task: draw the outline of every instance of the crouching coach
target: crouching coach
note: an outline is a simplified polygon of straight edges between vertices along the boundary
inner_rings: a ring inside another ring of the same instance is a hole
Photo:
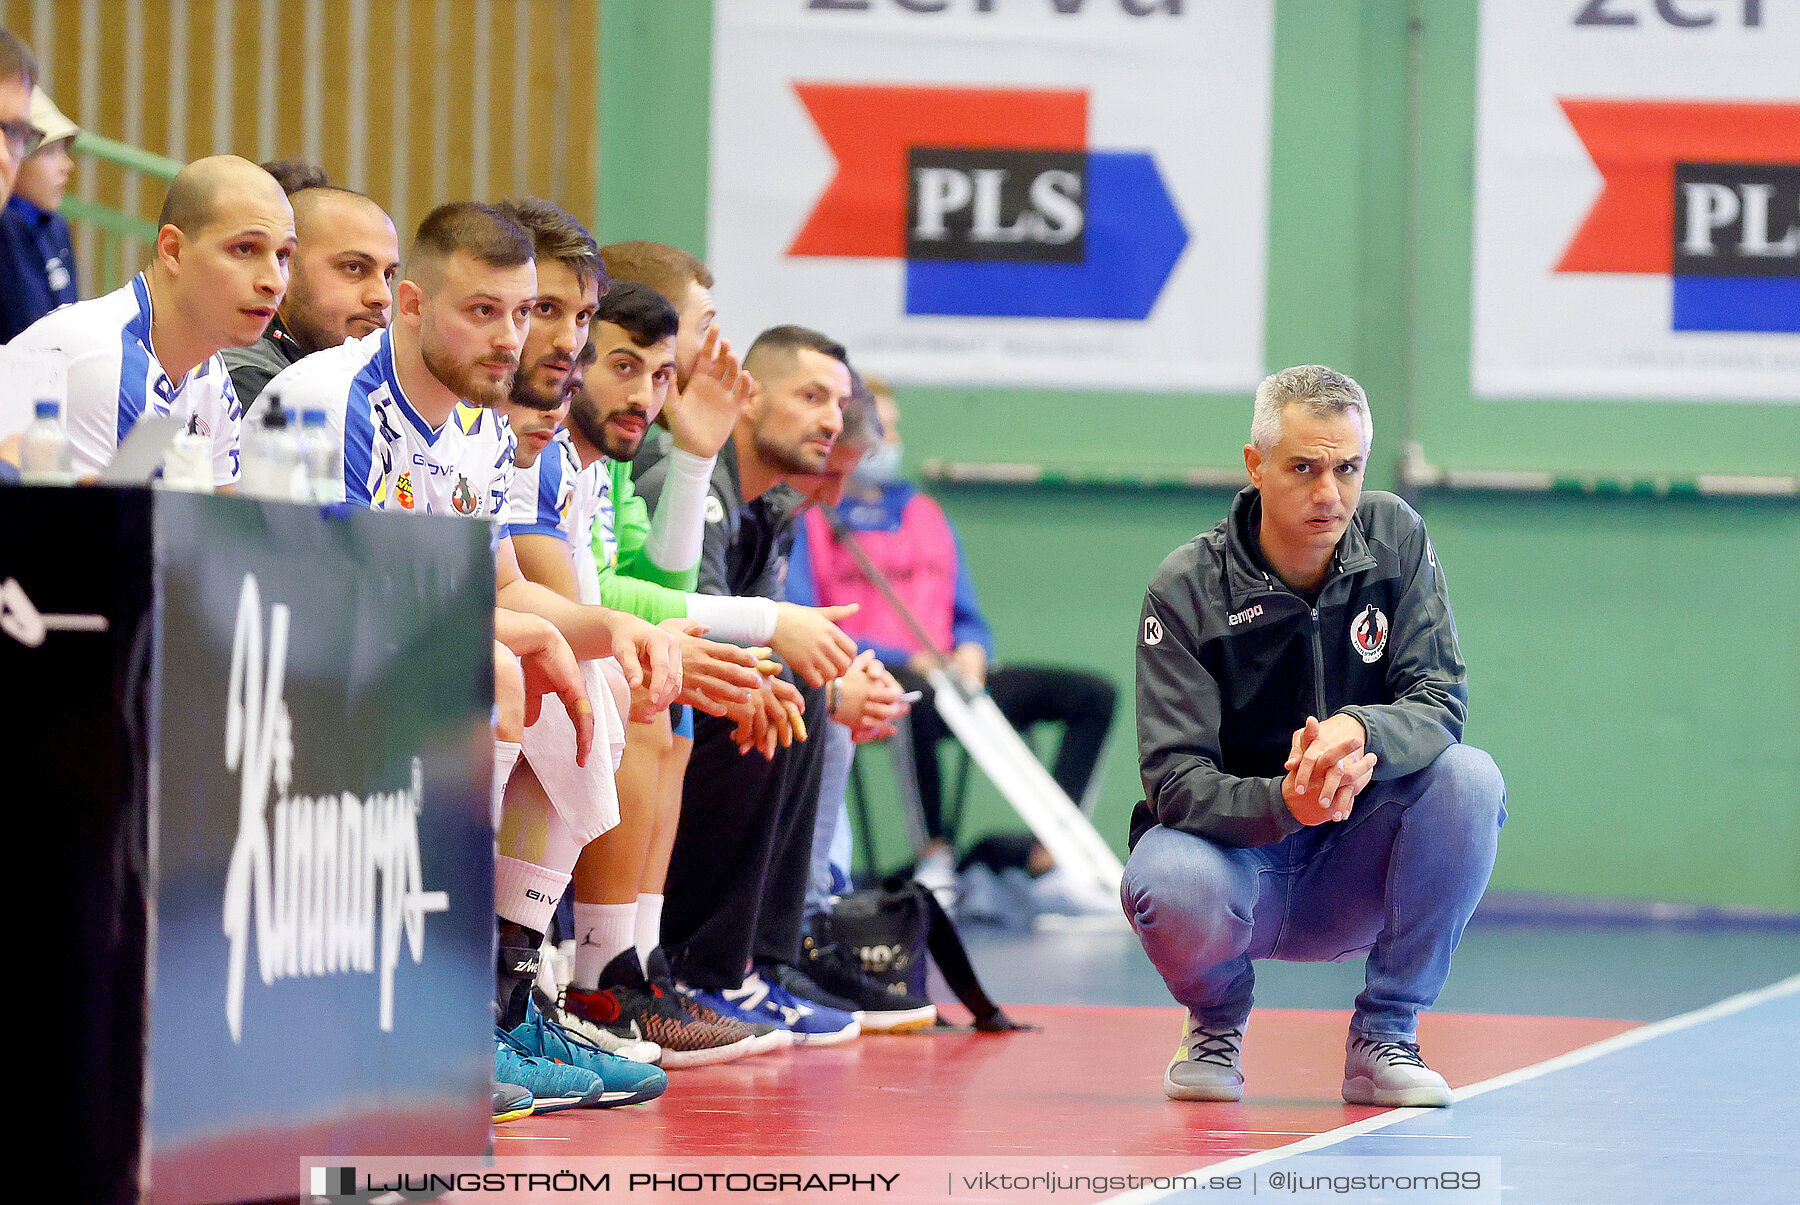
[[[1443,573],[1420,516],[1393,494],[1361,491],[1373,435],[1369,405],[1357,382],[1325,366],[1300,366],[1277,372],[1259,385],[1246,459],[1251,485],[1236,496],[1226,519],[1165,559],[1145,599],[1137,652],[1139,763],[1147,799],[1134,812],[1122,903],[1146,951],[1188,1017],[1163,1087],[1172,1100],[1240,1100],[1242,1042],[1253,1004],[1254,960],[1326,961],[1366,954],[1366,984],[1350,1022],[1342,1095],[1350,1104],[1439,1107],[1452,1101],[1446,1081],[1425,1063],[1416,1041],[1417,1015],[1435,1001],[1447,978],[1454,949],[1489,879],[1505,814],[1503,778],[1488,755],[1460,742],[1467,708],[1466,677]]]

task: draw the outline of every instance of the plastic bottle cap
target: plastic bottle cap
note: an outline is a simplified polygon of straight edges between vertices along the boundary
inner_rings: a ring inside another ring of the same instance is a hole
[[[61,403],[55,400],[46,399],[35,402],[35,414],[38,419],[52,418],[52,419],[60,417]]]

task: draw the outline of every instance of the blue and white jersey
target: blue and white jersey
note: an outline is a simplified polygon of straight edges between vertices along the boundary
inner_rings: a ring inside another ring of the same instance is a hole
[[[344,500],[363,507],[426,514],[454,514],[491,520],[503,516],[512,481],[515,440],[509,426],[494,411],[460,403],[443,427],[433,430],[406,398],[395,373],[390,330],[385,329],[301,359],[273,378],[263,392],[291,412],[324,409],[331,430],[343,439]]]
[[[598,568],[594,553],[594,534],[601,533],[612,560],[616,560],[612,482],[605,457],[583,469],[567,430],[561,428],[530,468],[516,468],[505,515],[507,535],[552,535],[570,544],[581,603],[593,605],[601,604]]]
[[[142,272],[124,287],[102,296],[63,307],[38,320],[12,340],[9,347],[61,353],[68,371],[65,421],[77,474],[99,473],[110,464],[120,443],[145,415],[170,416],[211,440],[215,487],[238,482],[242,410],[220,353],[211,355],[179,381],[170,380],[155,356],[152,344],[152,305],[147,279]]]

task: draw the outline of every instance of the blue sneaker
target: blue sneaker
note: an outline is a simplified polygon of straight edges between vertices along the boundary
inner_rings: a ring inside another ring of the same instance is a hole
[[[529,1090],[521,1086],[497,1081],[492,1087],[492,1120],[496,1124],[512,1121],[531,1115],[535,1110],[535,1098]]]
[[[780,985],[754,972],[747,976],[739,988],[716,993],[725,1001],[757,1020],[775,1023],[791,1031],[795,1045],[830,1045],[854,1039],[861,1033],[861,1024],[852,1013],[799,998]]]
[[[525,1053],[592,1072],[600,1079],[603,1089],[601,1096],[591,1104],[595,1107],[615,1107],[647,1101],[663,1095],[667,1087],[667,1076],[660,1068],[608,1053],[542,1016],[534,1004],[528,1007],[526,1019],[507,1034]],[[500,1077],[508,1082],[519,1083],[517,1079]]]
[[[572,1108],[598,1106],[606,1087],[597,1075],[576,1067],[533,1056],[496,1026],[496,1086],[515,1086],[526,1092],[529,1106],[525,1112],[546,1113]],[[495,1120],[501,1120],[501,1101],[495,1097]]]

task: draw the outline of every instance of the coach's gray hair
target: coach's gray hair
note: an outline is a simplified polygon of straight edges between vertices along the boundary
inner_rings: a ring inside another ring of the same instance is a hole
[[[1278,443],[1282,432],[1281,414],[1289,404],[1300,404],[1307,413],[1320,417],[1354,410],[1361,416],[1365,430],[1365,447],[1372,442],[1372,417],[1365,393],[1358,383],[1346,374],[1322,365],[1302,365],[1284,369],[1265,378],[1256,389],[1251,435],[1252,445],[1266,453]]]

